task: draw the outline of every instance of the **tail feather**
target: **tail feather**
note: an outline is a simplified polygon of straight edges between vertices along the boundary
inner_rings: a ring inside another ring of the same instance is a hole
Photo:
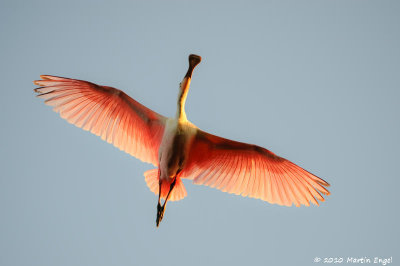
[[[149,188],[154,194],[158,195],[159,191],[159,182],[158,169],[152,169],[145,172],[144,173],[146,183]],[[183,183],[180,177],[176,177],[176,183],[169,197],[169,201],[178,201],[182,199],[187,196],[187,193]],[[161,190],[161,196],[164,200],[165,199],[167,195],[170,188],[171,182],[165,181],[162,183]]]

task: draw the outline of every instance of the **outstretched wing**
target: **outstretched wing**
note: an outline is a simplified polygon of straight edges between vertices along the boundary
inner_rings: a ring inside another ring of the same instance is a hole
[[[189,154],[186,166],[182,173],[182,177],[193,179],[194,184],[205,185],[216,188],[229,193],[256,198],[276,204],[290,206],[294,204],[299,207],[302,204],[308,206],[310,201],[315,204],[319,205],[317,200],[324,201],[320,193],[327,195],[331,194],[325,187],[330,186],[327,182],[303,169],[295,164],[283,158],[278,156],[266,149],[258,146],[238,142],[226,139],[198,130],[194,138]]]
[[[145,162],[158,166],[158,152],[164,130],[166,118],[153,111],[139,103],[120,90],[111,87],[98,85],[85,81],[59,77],[46,75],[41,75],[41,79],[33,82],[41,87],[34,90],[38,93],[37,97],[44,99],[46,104],[54,107],[54,111],[60,113],[60,116],[76,126],[89,131],[99,136],[104,140]]]

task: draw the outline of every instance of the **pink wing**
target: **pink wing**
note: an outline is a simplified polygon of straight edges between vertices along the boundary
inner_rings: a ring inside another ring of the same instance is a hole
[[[164,130],[166,118],[151,110],[137,102],[121,91],[111,87],[98,85],[85,81],[45,75],[41,75],[41,79],[33,82],[41,87],[34,90],[38,93],[37,97],[45,99],[46,104],[54,107],[54,111],[60,113],[60,116],[76,126],[93,133],[122,150],[136,157],[145,162],[158,166],[158,151]]]
[[[195,184],[205,185],[219,189],[225,192],[233,193],[239,195],[262,199],[262,200],[281,205],[291,206],[293,203],[297,206],[304,205],[309,206],[311,202],[319,206],[317,199],[324,202],[324,199],[320,193],[327,195],[331,194],[324,186],[330,186],[327,182],[303,169],[295,164],[259,146],[242,143],[226,139],[198,130],[190,150],[186,166],[182,173],[182,177],[192,179]]]

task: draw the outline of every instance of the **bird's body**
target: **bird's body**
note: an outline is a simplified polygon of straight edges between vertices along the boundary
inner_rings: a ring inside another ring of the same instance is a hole
[[[173,178],[176,174],[184,168],[189,152],[191,145],[197,129],[194,125],[187,121],[181,121],[175,118],[169,118],[167,121],[166,126],[159,151],[159,163],[161,173],[160,178],[162,180],[169,180]]]
[[[317,200],[324,201],[320,193],[330,195],[325,187],[330,185],[328,183],[291,162],[259,146],[234,141],[215,136],[201,130],[187,120],[185,109],[185,103],[194,69],[201,60],[199,56],[189,55],[189,68],[181,84],[178,97],[176,118],[167,118],[151,110],[137,102],[118,89],[106,86],[101,86],[84,81],[45,75],[41,76],[42,80],[36,80],[35,84],[42,86],[34,90],[39,93],[38,97],[46,99],[46,104],[54,106],[54,110],[69,122],[100,136],[104,140],[134,156],[157,167],[144,173],[146,182],[151,191],[158,195],[157,214],[156,224],[158,226],[163,217],[167,201],[182,200],[187,194],[181,179],[192,179],[193,183],[207,185],[230,193],[257,198],[273,203],[289,206],[293,204],[310,206],[310,202],[319,205]]]

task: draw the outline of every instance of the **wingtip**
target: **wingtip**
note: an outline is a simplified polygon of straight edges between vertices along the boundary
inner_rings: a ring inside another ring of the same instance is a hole
[[[40,78],[43,80],[50,80],[52,76],[48,75],[40,75]]]
[[[315,180],[321,185],[326,187],[330,187],[330,184],[328,182],[321,178],[313,174],[311,174],[317,177],[319,179]]]
[[[48,75],[40,75],[41,80],[35,80],[32,82],[36,85],[40,86],[40,82],[44,80],[48,80],[50,79]]]

